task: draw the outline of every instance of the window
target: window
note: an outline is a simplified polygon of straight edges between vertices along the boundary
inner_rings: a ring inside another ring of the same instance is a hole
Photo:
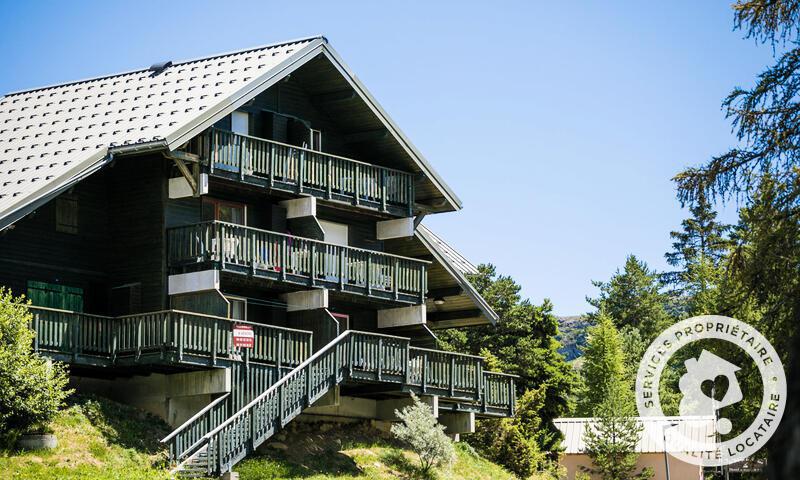
[[[310,129],[310,149],[316,151],[322,151],[322,140],[321,131],[312,129]]]
[[[231,130],[232,132],[244,135],[249,135],[249,113],[245,112],[238,111],[234,111],[231,115]]]
[[[79,312],[83,312],[83,289],[59,284],[54,284],[38,281],[27,281],[27,297],[31,300],[32,304],[38,306]]]
[[[229,318],[235,320],[239,320],[243,321],[247,320],[247,302],[246,298],[240,297],[227,296],[225,297],[229,304]]]
[[[56,199],[56,231],[64,233],[74,234],[78,234],[78,205],[77,198],[67,196],[63,196]]]
[[[216,220],[241,225],[246,225],[246,205],[236,202],[231,202],[210,198],[203,198],[203,220]]]

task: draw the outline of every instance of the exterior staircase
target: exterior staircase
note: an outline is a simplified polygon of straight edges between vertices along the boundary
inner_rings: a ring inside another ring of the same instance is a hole
[[[237,411],[230,411],[230,394],[218,398],[161,441],[169,444],[171,459],[178,464],[172,472],[179,477],[214,476],[231,470],[235,465],[329,391],[340,383],[396,384],[399,391],[410,391],[421,394],[437,395],[457,401],[458,411],[468,411],[491,416],[514,416],[514,376],[482,371],[483,358],[411,347],[408,339],[380,334],[348,330],[334,339]]]

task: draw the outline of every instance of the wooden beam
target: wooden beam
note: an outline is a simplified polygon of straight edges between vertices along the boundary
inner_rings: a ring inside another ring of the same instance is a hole
[[[459,295],[463,293],[463,289],[459,286],[455,286],[451,287],[447,287],[434,289],[429,289],[427,297],[433,299],[441,297],[451,297]]]
[[[467,318],[481,317],[482,313],[479,309],[470,309],[468,310],[438,312],[433,312],[427,313],[427,322],[434,322]]]
[[[178,168],[181,173],[187,180],[194,194],[197,195],[198,189],[197,182],[192,174],[189,170],[184,161],[178,158],[173,158],[175,164]]]
[[[350,88],[346,90],[343,90],[314,95],[311,96],[312,103],[321,104],[327,104],[345,102],[356,98],[356,92]]]
[[[360,143],[384,139],[388,137],[388,130],[384,128],[364,131],[359,132],[355,132],[343,135],[344,142],[349,144],[356,143]]]

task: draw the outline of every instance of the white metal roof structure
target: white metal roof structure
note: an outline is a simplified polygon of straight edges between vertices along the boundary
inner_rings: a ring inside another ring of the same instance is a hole
[[[690,444],[700,445],[705,444],[715,435],[715,417],[638,417],[638,421],[643,428],[636,449],[636,453],[657,453],[686,451],[685,445]],[[553,423],[562,432],[565,438],[561,444],[566,454],[583,454],[587,450],[584,438],[587,426],[595,422],[595,418],[556,418]],[[691,442],[679,441],[671,442],[670,438],[688,438]],[[670,429],[677,429],[675,437],[670,434]],[[667,432],[665,444],[665,428]]]
[[[492,324],[496,324],[499,318],[497,314],[479,293],[468,279],[466,275],[477,274],[478,270],[471,262],[427,227],[420,224],[415,231],[415,236],[430,252],[434,257],[457,282],[463,290],[463,294],[477,307],[485,318]]]
[[[316,36],[197,59],[165,64],[161,66],[8,94],[0,100],[0,230],[70,186],[113,160],[114,156],[151,150],[174,150],[217,121],[313,59],[322,56],[332,63],[377,119],[381,122],[426,178],[432,183],[452,209],[460,208],[460,201],[416,150],[322,36]]]

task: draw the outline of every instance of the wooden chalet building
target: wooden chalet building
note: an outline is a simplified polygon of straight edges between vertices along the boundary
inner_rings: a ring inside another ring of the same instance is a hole
[[[164,62],[146,69],[13,93],[0,99],[0,284],[32,299],[37,351],[70,365],[73,385],[143,407],[163,417],[177,429],[167,439],[178,472],[223,474],[295,417],[330,416],[394,420],[394,409],[409,403],[409,392],[415,392],[431,404],[450,433],[470,432],[475,418],[514,415],[514,376],[485,372],[482,358],[434,350],[436,329],[494,323],[497,316],[464,277],[475,267],[420,223],[425,215],[460,210],[460,201],[383,110],[322,36],[180,62]]]

